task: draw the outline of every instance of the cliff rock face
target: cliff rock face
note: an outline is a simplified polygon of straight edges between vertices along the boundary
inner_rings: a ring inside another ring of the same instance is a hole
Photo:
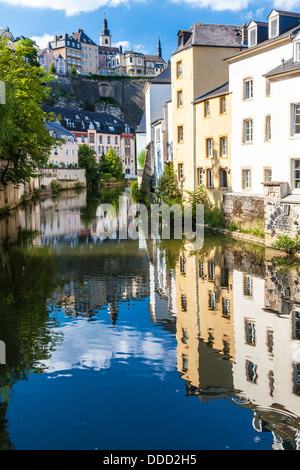
[[[84,109],[90,111],[105,111],[121,119],[130,126],[136,128],[140,122],[144,109],[144,95],[143,91],[146,83],[146,79],[115,78],[93,79],[81,76],[75,77],[58,77],[48,85],[52,88],[50,98],[47,104],[49,105],[75,109]]]

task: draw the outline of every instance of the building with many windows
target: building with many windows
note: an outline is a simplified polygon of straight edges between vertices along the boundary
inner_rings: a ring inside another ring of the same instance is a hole
[[[50,43],[48,48],[53,50],[54,54],[60,54],[65,61],[66,72],[71,72],[73,65],[77,73],[82,73],[81,48],[81,44],[77,39],[66,33],[64,33],[58,36],[56,34]]]
[[[300,13],[285,12],[273,9],[269,15],[266,23],[251,21],[248,27],[248,48],[227,58],[226,62],[229,66],[229,90],[232,94],[232,191],[237,192],[263,194],[263,183],[272,181],[282,181],[288,183],[292,192],[300,192],[300,97],[299,93],[300,79]]]
[[[196,23],[188,30],[179,30],[178,35],[178,45],[171,58],[172,78],[173,159],[175,169],[178,173],[178,178],[184,189],[193,190],[197,187],[198,183],[196,156],[196,136],[197,132],[194,112],[196,108],[193,102],[198,98],[228,82],[228,65],[222,58],[245,49],[245,27],[230,25],[224,25]]]
[[[204,185],[206,188],[207,194],[212,204],[221,204],[224,192],[231,191],[231,96],[229,93],[229,82],[197,98],[194,102],[194,107],[196,142],[196,182],[197,186]]]
[[[87,73],[95,74],[97,73],[99,64],[99,52],[97,44],[90,38],[86,35],[82,29],[78,29],[78,31],[72,34],[72,37],[77,40],[80,44],[81,48],[81,73],[84,74],[89,74]]]
[[[123,168],[126,178],[136,178],[135,150],[134,135],[132,128],[119,119],[107,113],[90,112],[88,111],[61,108],[57,107],[45,106],[43,109],[47,112],[52,112],[61,118],[61,125],[68,130],[77,138],[78,146],[85,144],[95,151],[98,162],[102,155],[107,153],[111,147],[120,157],[123,164]]]
[[[77,137],[69,130],[62,126],[62,124],[58,121],[53,122],[47,122],[47,128],[48,132],[54,137],[58,139],[62,139],[62,146],[56,146],[51,149],[51,153],[49,157],[49,161],[53,166],[61,168],[76,167],[78,164],[78,144]]]

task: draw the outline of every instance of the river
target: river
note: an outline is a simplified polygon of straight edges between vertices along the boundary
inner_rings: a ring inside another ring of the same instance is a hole
[[[157,450],[212,449],[253,450],[300,449],[300,294],[298,264],[284,263],[267,257],[264,248],[206,233],[203,249],[194,251],[192,243],[182,240],[119,240],[117,234],[109,239],[101,237],[103,220],[98,208],[106,201],[119,211],[119,197],[126,190],[119,188],[90,192],[67,192],[19,209],[8,218],[0,221],[0,339],[2,347],[0,370],[0,449],[54,449]]]

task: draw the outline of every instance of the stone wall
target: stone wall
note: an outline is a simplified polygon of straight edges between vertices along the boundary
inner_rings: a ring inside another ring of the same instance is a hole
[[[265,231],[266,235],[265,240],[267,246],[271,246],[275,242],[277,237],[281,235],[286,235],[293,238],[300,233],[300,195],[292,195],[290,189],[289,184],[285,182],[272,182],[264,184],[265,217]]]
[[[136,128],[140,122],[144,108],[144,88],[146,83],[146,79],[138,79],[122,78],[114,79],[105,78],[93,79],[82,76],[76,77],[57,77],[55,81],[48,83],[52,90],[50,98],[49,105],[58,106],[74,109],[86,109],[90,111],[105,111],[123,120],[129,125]],[[115,102],[112,106],[106,99],[113,99]]]
[[[259,195],[250,195],[242,193],[227,193],[223,195],[223,214],[226,224],[235,223],[245,229],[249,228],[264,222],[264,197]]]
[[[40,188],[51,189],[51,184],[54,179],[61,185],[61,189],[74,189],[79,182],[84,187],[86,186],[85,169],[73,169],[49,168],[39,169],[39,182]]]
[[[21,201],[23,196],[26,195],[30,196],[35,189],[39,188],[39,184],[38,179],[33,179],[27,184],[20,184],[16,185],[11,183],[5,186],[0,182],[0,208],[7,206],[14,207],[18,205]]]

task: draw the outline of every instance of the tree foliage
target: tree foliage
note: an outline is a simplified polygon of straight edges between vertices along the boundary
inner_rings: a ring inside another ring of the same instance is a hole
[[[6,83],[6,104],[1,106],[0,121],[0,182],[7,184],[11,182],[16,184],[28,182],[32,177],[36,176],[37,169],[47,163],[52,146],[60,145],[60,141],[48,134],[46,123],[51,120],[55,120],[55,116],[51,113],[47,114],[41,108],[43,100],[49,96],[50,91],[46,84],[51,78],[37,63],[37,53],[30,40],[19,41],[14,50],[8,46],[7,40],[3,39],[0,43],[0,79]]]
[[[110,174],[114,177],[118,179],[122,178],[123,172],[123,168],[122,161],[118,154],[114,151],[112,147],[111,147],[105,156],[103,153],[99,163],[99,167],[100,173],[103,173]]]
[[[157,197],[167,204],[180,203],[182,196],[179,186],[178,188],[178,183],[177,179],[176,174],[172,165],[166,165],[162,176],[158,180],[157,184],[156,193]]]

